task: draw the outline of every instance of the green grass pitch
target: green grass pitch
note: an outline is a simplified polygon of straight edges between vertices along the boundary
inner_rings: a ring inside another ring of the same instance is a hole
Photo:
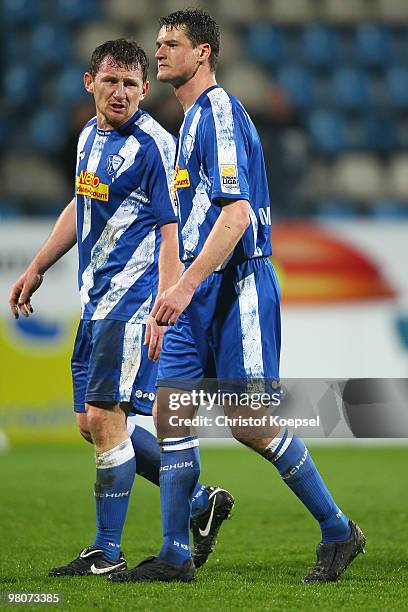
[[[311,450],[313,456],[341,508],[360,524],[368,540],[365,557],[359,556],[337,584],[310,586],[300,584],[301,578],[314,560],[314,548],[319,539],[319,528],[270,465],[249,451],[239,448],[206,448],[202,450],[202,482],[225,486],[235,495],[236,503],[232,519],[223,525],[216,550],[191,584],[111,584],[103,577],[57,579],[46,576],[50,567],[67,562],[76,556],[81,548],[91,543],[94,532],[92,484],[94,479],[93,450],[89,445],[17,446],[0,457],[1,489],[1,591],[60,592],[65,602],[52,608],[79,610],[205,611],[210,610],[292,611],[373,610],[400,610],[405,608],[408,594],[408,494],[406,471],[408,463],[408,447],[322,447]],[[123,539],[123,548],[131,565],[158,551],[161,539],[159,493],[157,487],[136,478]],[[38,610],[39,606],[21,606],[16,608]]]

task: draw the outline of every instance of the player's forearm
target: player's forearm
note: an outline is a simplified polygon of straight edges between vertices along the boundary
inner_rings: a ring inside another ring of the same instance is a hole
[[[60,215],[51,233],[45,243],[38,252],[29,267],[43,275],[51,266],[74,246],[77,240],[76,227],[76,223],[75,200],[73,199],[66,207]]]
[[[241,238],[248,226],[250,222],[248,210],[248,202],[241,200],[224,206],[205,243],[202,250],[199,255],[188,269],[183,275],[182,282],[191,289],[195,290],[198,286],[203,281],[223,263],[233,250]]]
[[[179,257],[178,242],[177,223],[171,223],[161,227],[161,235],[162,233],[159,255],[158,267],[159,271],[158,290],[157,295],[159,295],[177,282],[181,275],[183,267],[180,261]]]

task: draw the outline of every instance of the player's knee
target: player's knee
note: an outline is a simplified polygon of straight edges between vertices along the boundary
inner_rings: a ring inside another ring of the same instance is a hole
[[[236,441],[240,442],[243,445],[256,451],[259,451],[259,440],[256,439],[242,433],[242,429],[241,429],[237,431],[233,429],[235,428],[231,428],[231,432]]]
[[[233,429],[231,429],[231,432],[233,436],[236,441],[247,446],[248,446],[247,441],[239,434],[233,431]]]
[[[127,433],[126,422],[126,416],[120,405],[104,402],[97,405],[86,403],[87,418],[88,428],[91,434],[94,444],[98,447],[112,444],[118,437],[122,437]]]
[[[76,419],[79,432],[82,437],[88,442],[93,443],[92,437],[89,428],[87,420],[87,414],[85,413],[76,413]]]
[[[93,442],[92,437],[89,430],[84,430],[86,429],[79,428],[79,432],[82,437],[88,442],[92,444]]]
[[[87,411],[86,413],[87,421],[87,425],[90,432],[94,432],[98,431],[103,430],[105,423],[106,419],[106,415],[103,409],[98,407],[87,404],[86,407]]]

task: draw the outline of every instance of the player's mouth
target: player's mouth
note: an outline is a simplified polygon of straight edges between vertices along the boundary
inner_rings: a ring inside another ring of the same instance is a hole
[[[126,110],[126,106],[125,104],[117,103],[110,103],[110,107],[114,112],[121,113],[125,111]]]

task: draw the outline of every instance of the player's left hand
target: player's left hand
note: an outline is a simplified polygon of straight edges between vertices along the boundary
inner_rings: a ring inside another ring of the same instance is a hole
[[[146,323],[146,330],[144,344],[149,346],[148,357],[155,362],[159,360],[162,344],[163,337],[167,327],[159,326],[155,319],[150,315]]]
[[[36,269],[30,266],[27,269],[12,286],[9,297],[9,304],[13,315],[17,320],[19,317],[19,312],[26,318],[30,316],[34,311],[31,302],[31,298],[35,291],[41,286],[43,279],[43,275]]]
[[[194,289],[187,287],[183,280],[183,275],[178,282],[160,295],[156,300],[153,310],[151,311],[151,315],[159,325],[174,325],[180,315],[187,307],[190,303],[194,293]]]

